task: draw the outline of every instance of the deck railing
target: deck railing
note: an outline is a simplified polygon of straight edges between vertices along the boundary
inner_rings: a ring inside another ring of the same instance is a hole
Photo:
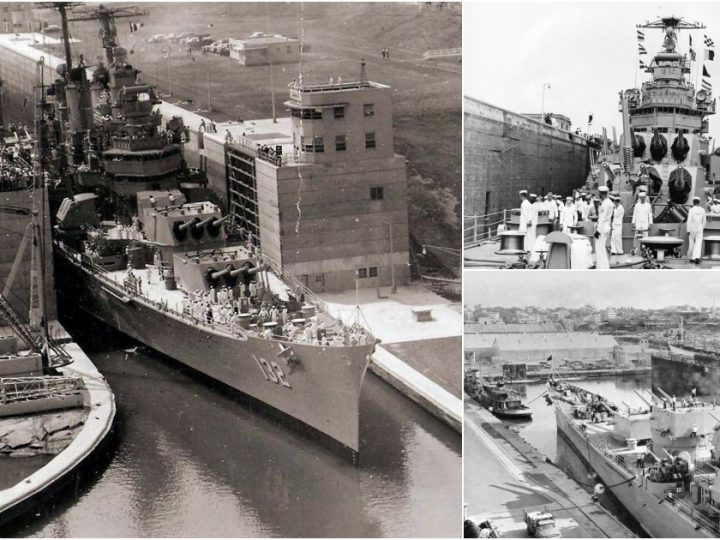
[[[464,216],[464,226],[463,235],[465,248],[469,248],[496,237],[498,233],[498,227],[501,225],[505,227],[510,216],[510,211],[506,210],[483,215]]]
[[[205,317],[197,318],[175,306],[171,306],[168,302],[158,301],[151,298],[140,288],[130,286],[125,282],[121,282],[110,275],[106,269],[94,263],[90,257],[63,244],[61,249],[101,280],[115,289],[120,288],[130,298],[140,298],[146,303],[162,312],[169,313],[186,322],[195,326],[216,331],[234,337],[246,338],[250,335],[259,338],[263,336],[259,333],[249,332],[238,326],[220,322],[213,319],[209,322]],[[370,344],[376,342],[375,338],[367,328],[358,324],[348,326],[338,317],[333,317],[328,308],[327,304],[291,274],[284,271],[270,258],[263,255],[262,259],[267,262],[275,274],[293,287],[296,293],[302,293],[305,304],[311,304],[318,310],[333,318],[336,324],[344,331],[350,333],[355,330],[358,345]],[[271,339],[290,344],[297,343],[280,336],[272,335]]]
[[[587,443],[595,448],[604,456],[612,461],[622,469],[635,478],[637,477],[637,471],[632,468],[626,463],[624,458],[613,451],[613,450],[606,442],[592,439],[585,433],[570,416],[568,423]],[[720,528],[718,525],[691,506],[685,501],[677,497],[673,497],[671,503],[680,511],[687,515],[694,522],[713,533],[716,537],[720,536]],[[632,480],[628,477],[628,481]]]

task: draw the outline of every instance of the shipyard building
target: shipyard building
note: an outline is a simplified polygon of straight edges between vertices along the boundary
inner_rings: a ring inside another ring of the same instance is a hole
[[[271,258],[317,293],[353,289],[357,281],[361,289],[406,284],[409,279],[409,241],[405,158],[394,153],[391,87],[367,80],[363,68],[360,80],[314,85],[294,82],[285,105],[290,116],[213,124],[210,120],[163,101],[158,107],[166,120],[180,115],[188,129],[189,139],[183,148],[188,166],[206,169],[214,200],[230,214],[232,222],[250,232],[256,244]],[[49,56],[37,47],[44,37],[38,34],[1,34],[0,39],[0,76],[3,82],[3,108],[9,112],[5,121],[32,122],[33,106],[31,99],[39,57],[45,57],[45,80],[50,83],[61,60]]]
[[[569,361],[596,362],[615,359],[614,353],[619,344],[613,336],[579,332],[533,332],[520,334],[466,334],[464,344],[466,354],[471,357],[478,363],[486,362],[496,364],[541,364],[551,358],[557,361]]]
[[[229,40],[230,47],[229,52],[230,57],[237,60],[242,66],[252,66],[273,64],[296,63],[300,60],[300,41],[294,37],[287,37],[280,35],[259,32],[247,37]]]
[[[588,142],[584,137],[566,130],[569,120],[561,115],[554,115],[560,121],[556,127],[536,118],[511,112],[472,98],[464,97],[464,213],[466,217],[481,216],[513,208],[519,207],[519,190],[524,189],[541,195],[549,192],[566,195],[585,183],[590,165]]]

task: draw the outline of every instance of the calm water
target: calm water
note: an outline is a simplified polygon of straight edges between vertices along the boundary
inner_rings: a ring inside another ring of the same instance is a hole
[[[594,473],[584,463],[567,443],[557,435],[554,407],[547,405],[542,395],[546,389],[545,382],[514,386],[524,397],[524,402],[529,404],[533,411],[533,419],[529,422],[511,422],[525,439],[551,459],[560,468],[590,492],[596,481]],[[634,378],[590,379],[570,382],[589,391],[600,394],[617,404],[624,402],[633,407],[638,407],[643,404],[642,400],[635,394],[635,390],[650,390],[650,375]],[[602,505],[638,536],[646,536],[638,524],[608,491],[599,499]]]
[[[4,532],[3,536],[335,536],[459,536],[461,507],[461,437],[369,372],[361,399],[361,457],[359,466],[256,411],[232,392],[215,388],[153,352],[127,356],[122,349],[135,344],[128,339],[97,330],[93,340],[82,339],[70,323],[68,326],[115,391],[119,410],[116,442],[97,466],[97,474],[74,489],[63,492],[34,516]]]
[[[535,447],[553,460],[557,457],[555,409],[547,404],[544,397],[540,397],[546,390],[545,382],[521,385],[513,385],[514,389],[518,390],[523,397],[523,402],[529,405],[533,411],[532,421],[507,422],[515,424],[522,436]],[[645,376],[626,378],[590,379],[570,382],[587,390],[602,395],[611,401],[621,405],[623,401],[634,407],[642,405],[642,401],[633,391],[638,390],[650,390],[650,375]]]

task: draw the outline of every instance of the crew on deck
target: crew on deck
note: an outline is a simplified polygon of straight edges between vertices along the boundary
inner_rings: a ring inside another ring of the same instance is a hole
[[[611,230],[611,222],[614,208],[613,204],[608,198],[608,189],[605,185],[598,188],[599,195],[602,201],[598,213],[598,218],[596,226],[595,239],[596,269],[609,269],[609,262],[607,250],[607,243]]]
[[[693,205],[688,212],[687,221],[687,229],[689,238],[688,251],[687,255],[689,260],[696,264],[700,264],[701,251],[703,240],[703,231],[707,220],[705,211],[700,204],[700,197],[696,196],[693,199]]]
[[[622,236],[624,212],[619,193],[616,191],[611,193],[610,198],[614,202],[614,207],[612,217],[611,251],[611,255],[623,255],[624,253],[622,241]]]
[[[640,188],[638,194],[639,200],[635,205],[633,211],[632,223],[635,233],[635,252],[639,252],[639,238],[644,238],[648,236],[650,227],[653,223],[653,213],[652,206],[647,199],[647,193],[646,189]]]
[[[532,248],[532,243],[534,243],[534,233],[530,242],[529,231],[532,219],[532,205],[530,201],[526,189],[519,192],[522,200],[520,210],[519,232],[525,233],[524,244],[524,250],[529,252]]]

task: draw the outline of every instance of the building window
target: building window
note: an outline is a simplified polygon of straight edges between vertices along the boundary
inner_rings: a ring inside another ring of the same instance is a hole
[[[368,276],[368,269],[366,268],[358,268],[357,273],[357,278],[360,279],[366,279]]]
[[[317,120],[322,119],[322,109],[308,108],[293,108],[291,112],[292,116],[297,118],[311,120]]]
[[[309,153],[324,153],[324,141],[323,137],[316,136],[310,143],[305,141],[305,137],[301,137],[301,146],[303,151]]]
[[[345,151],[346,149],[346,136],[344,135],[336,135],[335,138],[335,150],[338,151]]]
[[[378,267],[374,266],[368,268],[368,274],[369,278],[374,278],[378,277]]]
[[[371,200],[383,200],[384,198],[384,188],[382,187],[371,187],[370,190],[370,196]]]
[[[317,283],[321,283],[323,280],[323,276],[321,275],[315,275],[315,282]]]
[[[345,107],[339,106],[333,108],[334,114],[334,118],[336,119],[340,119],[345,117]]]
[[[365,134],[365,148],[368,149],[372,149],[376,148],[376,143],[375,134],[374,132],[370,132]]]
[[[365,104],[364,107],[364,116],[369,117],[375,116],[374,115],[374,105],[372,104]]]

